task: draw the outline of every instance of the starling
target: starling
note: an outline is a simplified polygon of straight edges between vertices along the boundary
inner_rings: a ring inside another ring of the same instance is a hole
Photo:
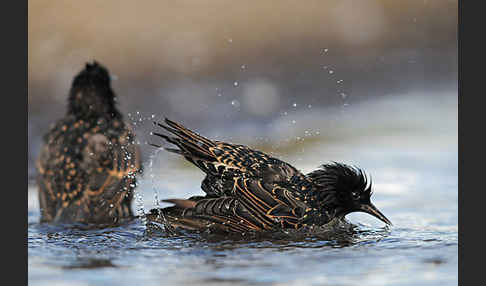
[[[335,218],[340,219],[352,212],[364,212],[374,216],[387,224],[392,224],[371,202],[371,182],[363,171],[356,167],[334,162],[324,165],[312,172],[304,174],[289,164],[243,145],[237,145],[208,139],[171,120],[165,119],[165,124],[155,123],[170,133],[170,136],[153,132],[157,136],[178,147],[163,149],[183,156],[206,174],[201,186],[206,195],[192,197],[188,199],[169,199],[164,201],[174,205],[164,208],[151,210],[147,217],[149,221],[157,221],[164,217],[163,222],[174,228],[203,231],[208,229],[216,232],[233,233],[256,232],[289,229],[299,229],[310,226],[323,226]]]
[[[116,224],[134,217],[130,206],[137,175],[142,170],[139,146],[134,143],[135,136],[130,126],[124,122],[121,114],[115,106],[116,96],[111,87],[109,71],[97,62],[87,63],[84,69],[73,80],[68,99],[67,113],[63,118],[54,123],[49,132],[43,137],[44,143],[37,161],[39,196],[41,215],[41,222],[99,224]]]

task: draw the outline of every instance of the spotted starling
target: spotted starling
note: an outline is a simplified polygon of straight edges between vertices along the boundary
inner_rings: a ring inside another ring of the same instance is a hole
[[[163,149],[183,156],[206,174],[201,186],[206,195],[192,197],[188,199],[165,199],[174,206],[152,210],[147,217],[149,221],[160,222],[161,217],[170,227],[201,231],[209,229],[218,232],[256,232],[287,229],[299,229],[309,226],[323,226],[335,218],[342,219],[348,213],[361,211],[372,215],[388,224],[392,224],[371,202],[371,182],[363,171],[356,167],[334,162],[323,165],[318,169],[305,175],[289,164],[243,145],[237,145],[208,139],[171,120],[165,119],[165,124],[154,123],[171,133],[170,136],[155,132],[151,133],[178,147]],[[157,147],[162,146],[151,144]]]
[[[111,87],[109,71],[97,62],[87,63],[84,69],[73,80],[68,99],[68,106],[66,115],[52,125],[51,129],[44,137],[44,143],[37,161],[39,196],[41,215],[41,222],[101,224],[116,224],[133,217],[131,206],[137,173],[142,171],[139,147],[134,142],[135,136],[130,126],[123,121],[123,117],[116,107],[116,96]]]

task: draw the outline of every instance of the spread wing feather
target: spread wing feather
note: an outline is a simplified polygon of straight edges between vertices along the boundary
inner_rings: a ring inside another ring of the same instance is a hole
[[[289,186],[283,187],[276,183],[265,183],[262,179],[244,178],[237,178],[235,181],[235,186],[233,190],[235,197],[246,205],[248,209],[252,211],[258,217],[262,217],[264,221],[272,225],[279,225],[284,228],[292,227],[296,228],[299,226],[302,216],[308,208],[306,204],[301,201],[297,195],[300,193],[288,191]]]
[[[224,230],[232,232],[241,232],[271,230],[276,227],[287,228],[296,228],[300,227],[302,220],[302,215],[307,211],[308,207],[286,189],[281,186],[264,184],[262,180],[243,178],[239,178],[234,181],[233,197],[205,198],[196,201],[173,199],[164,201],[176,204],[175,206],[161,209],[167,216],[171,224],[183,228],[194,229],[194,228],[203,230],[211,226],[213,229]]]
[[[261,177],[270,182],[282,182],[287,181],[296,176],[304,177],[299,171],[289,164],[243,145],[236,145],[219,141],[213,141],[200,135],[169,119],[165,119],[165,125],[160,123],[154,123],[174,135],[174,137],[155,132],[152,134],[162,138],[168,142],[177,146],[179,149],[164,148],[168,151],[182,155],[189,161],[198,167],[208,175],[202,184],[203,190],[209,195],[215,196],[228,195],[227,188],[232,186],[233,179],[240,176],[255,177]]]

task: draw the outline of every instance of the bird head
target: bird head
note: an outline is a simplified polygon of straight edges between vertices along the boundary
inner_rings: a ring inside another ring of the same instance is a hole
[[[372,187],[371,181],[362,170],[356,167],[349,166],[345,164],[333,162],[334,163],[321,165],[321,168],[312,172],[307,175],[314,183],[319,204],[329,213],[337,217],[341,218],[350,213],[355,212],[365,212],[377,218],[390,226],[392,223],[371,203]]]
[[[115,107],[115,94],[112,90],[110,76],[106,68],[94,61],[93,63],[87,63],[84,69],[76,75],[72,83],[69,98],[68,113],[77,116],[88,117],[92,116],[96,117],[103,116],[122,117]]]

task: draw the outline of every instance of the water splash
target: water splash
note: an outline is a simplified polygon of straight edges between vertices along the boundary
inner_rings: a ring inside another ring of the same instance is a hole
[[[157,148],[149,157],[149,174],[152,187],[152,188],[154,192],[154,202],[157,209],[159,209],[158,191],[156,187],[155,186],[155,177],[153,167],[153,163],[157,155],[163,148]]]
[[[136,207],[137,205],[136,211],[137,215],[140,219],[142,223],[142,225],[146,227],[147,225],[147,220],[144,205],[143,201],[143,197],[141,193],[137,187],[136,189],[136,184],[132,187],[134,187],[136,200]]]
[[[240,102],[237,100],[232,100],[231,105],[236,108],[239,108],[240,106]]]
[[[156,220],[158,221],[162,221],[163,223],[163,229],[168,232],[171,233],[171,229],[164,215],[161,211],[159,196],[158,189],[156,188],[155,181],[155,176],[153,166],[155,159],[160,151],[164,149],[162,148],[157,148],[149,157],[148,173],[149,173],[151,185],[152,185],[152,189],[154,194],[154,203],[157,214]],[[146,225],[146,217],[144,225]]]
[[[327,48],[323,48],[322,50],[321,48],[320,54],[323,55],[329,51],[329,49]]]

